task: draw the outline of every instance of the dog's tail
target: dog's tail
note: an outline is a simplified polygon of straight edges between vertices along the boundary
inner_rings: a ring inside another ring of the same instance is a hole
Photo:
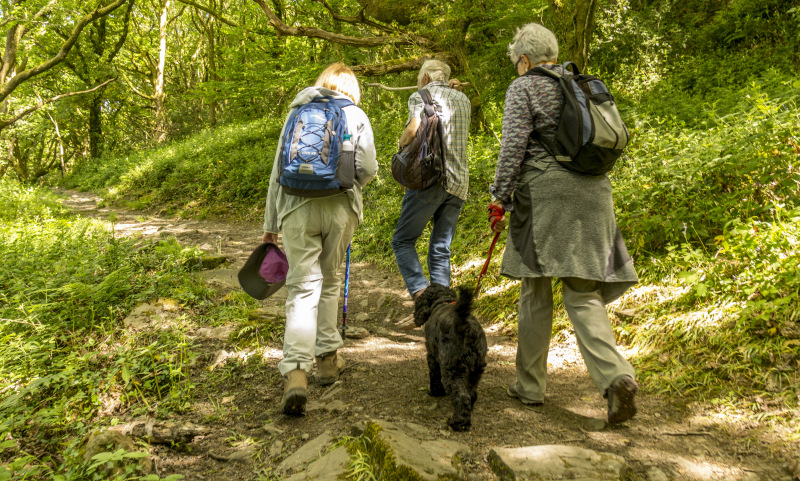
[[[455,306],[455,310],[459,320],[458,327],[464,328],[468,325],[466,321],[470,314],[473,300],[473,290],[465,286],[459,286],[458,290],[459,292],[459,296]]]

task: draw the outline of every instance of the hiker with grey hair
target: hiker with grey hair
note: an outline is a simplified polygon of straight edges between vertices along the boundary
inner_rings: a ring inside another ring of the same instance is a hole
[[[557,80],[531,70],[538,66],[564,76],[565,68],[557,64],[558,46],[555,35],[543,25],[531,23],[518,30],[507,52],[519,75],[507,89],[504,109],[502,142],[489,208],[493,232],[501,232],[506,226],[505,212],[511,212],[507,241],[500,274],[522,282],[518,310],[518,347],[516,359],[516,379],[508,388],[508,395],[528,405],[541,405],[545,399],[548,352],[553,320],[553,277],[560,277],[565,309],[573,325],[579,347],[589,374],[601,394],[608,399],[608,423],[625,422],[636,414],[634,398],[638,388],[633,367],[618,351],[605,305],[617,298],[638,281],[631,258],[615,220],[611,183],[606,175],[581,175],[564,168],[544,147],[554,142],[565,97]]]
[[[446,286],[450,286],[450,246],[454,236],[459,215],[467,197],[469,169],[467,155],[467,142],[470,124],[471,106],[469,99],[461,92],[460,83],[457,79],[450,80],[450,68],[445,62],[438,60],[429,60],[423,63],[418,75],[418,88],[429,92],[442,129],[445,171],[441,181],[421,190],[406,190],[392,240],[392,246],[398,266],[408,291],[414,297],[420,295],[431,282]],[[420,92],[415,92],[408,100],[409,117],[399,145],[406,145],[412,141],[419,125],[424,106]],[[430,281],[425,275],[416,250],[416,242],[431,219],[433,223],[430,236],[427,259]],[[399,322],[401,328],[413,328],[413,315]]]

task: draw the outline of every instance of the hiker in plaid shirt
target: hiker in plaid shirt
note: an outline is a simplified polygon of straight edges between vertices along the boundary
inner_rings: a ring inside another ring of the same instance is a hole
[[[471,105],[468,98],[460,90],[461,83],[456,79],[450,80],[450,66],[439,60],[428,60],[422,66],[418,75],[418,89],[424,88],[429,91],[442,126],[446,172],[442,183],[435,184],[423,190],[406,190],[401,211],[392,240],[392,246],[400,272],[412,297],[420,295],[431,282],[446,286],[450,286],[450,247],[456,228],[458,218],[468,193],[469,169],[467,155],[467,144],[470,122]],[[400,141],[401,146],[411,142],[417,129],[424,104],[419,93],[415,92],[408,100],[409,118]],[[415,245],[431,218],[433,223],[428,250],[428,266],[430,280],[425,277]],[[405,318],[401,323],[407,325]]]

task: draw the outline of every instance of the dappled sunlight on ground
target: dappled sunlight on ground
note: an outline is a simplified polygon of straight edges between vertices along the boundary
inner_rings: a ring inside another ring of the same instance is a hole
[[[261,355],[264,359],[271,360],[279,360],[283,358],[283,353],[281,349],[271,348],[263,348],[261,351]]]
[[[696,448],[697,455],[691,457],[679,455],[666,450],[638,448],[631,448],[631,452],[638,458],[654,462],[666,462],[674,465],[678,475],[676,479],[699,480],[739,479],[744,480],[750,479],[757,480],[759,476],[751,477],[747,475],[753,472],[718,462],[706,459],[705,449],[701,448]]]
[[[499,295],[515,287],[519,286],[520,281],[504,280],[499,284],[495,286],[486,288],[482,291],[484,295],[494,296]]]
[[[387,362],[397,362],[406,361],[410,353],[426,351],[423,343],[413,342],[394,342],[389,339],[374,336],[360,341],[359,350],[363,350],[370,353],[371,359],[363,361],[368,364],[381,364]]]
[[[621,297],[608,305],[611,308],[620,308],[627,305],[641,305],[649,303],[663,303],[677,299],[684,295],[691,290],[691,286],[677,285],[640,284],[630,289]]]
[[[544,406],[528,406],[507,395],[507,386],[514,381],[517,345],[514,320],[485,325],[488,347],[487,366],[479,387],[471,431],[453,434],[445,423],[452,410],[448,397],[430,397],[423,330],[402,331],[395,324],[412,312],[413,304],[398,273],[365,263],[352,263],[351,268],[348,326],[365,329],[367,338],[346,340],[341,350],[347,365],[339,381],[330,386],[319,385],[315,366],[309,375],[309,412],[300,418],[282,416],[279,408],[284,386],[276,366],[282,355],[280,331],[254,346],[252,333],[243,329],[262,322],[279,326],[284,320],[285,290],[259,303],[257,322],[244,316],[211,319],[182,312],[183,305],[174,312],[174,329],[191,332],[197,361],[187,365],[190,381],[197,384],[191,410],[175,415],[175,422],[200,422],[211,430],[207,435],[197,437],[191,446],[194,451],[181,451],[168,446],[154,447],[163,473],[214,473],[214,479],[264,479],[251,474],[253,467],[272,466],[321,433],[346,435],[354,425],[370,418],[426,425],[437,438],[457,440],[471,447],[468,479],[497,479],[485,462],[490,448],[497,446],[565,445],[618,454],[626,459],[639,479],[665,479],[698,481],[788,481],[780,464],[782,439],[792,439],[785,426],[791,414],[764,406],[762,422],[752,422],[759,403],[733,406],[716,399],[692,403],[677,394],[651,392],[644,383],[636,401],[640,411],[629,423],[607,426],[607,402],[588,375],[570,322],[561,314],[555,321],[560,329],[551,341],[548,359],[547,391]],[[181,244],[228,256],[231,263],[223,269],[204,271],[200,278],[220,290],[219,303],[237,304],[237,268],[260,241],[260,226],[232,226],[225,223],[159,218],[149,214],[90,208],[95,199],[76,194],[71,200],[94,217],[112,221],[116,234],[148,237],[175,236]],[[690,291],[679,279],[675,285],[638,285],[608,308],[620,339],[628,341],[637,324],[654,322],[649,309],[670,309],[670,304]],[[666,312],[671,321],[663,327],[674,330],[681,324],[713,325],[722,323],[740,307],[732,302],[713,312]],[[508,290],[518,288],[519,282],[504,279],[480,292],[493,307],[517,312]],[[257,459],[244,464],[222,461],[237,451],[234,444],[251,437],[259,439]],[[620,345],[619,350],[626,359],[641,357],[647,347]],[[479,270],[486,258],[469,261],[456,270],[469,275]],[[657,467],[667,478],[650,478],[648,472]],[[114,414],[125,422],[132,417],[116,408]],[[120,402],[111,398],[102,400],[111,408]],[[767,416],[785,416],[782,425]],[[235,334],[240,327],[248,336]]]

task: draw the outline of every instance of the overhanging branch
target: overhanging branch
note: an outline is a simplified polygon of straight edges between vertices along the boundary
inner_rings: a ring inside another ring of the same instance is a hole
[[[318,28],[305,26],[291,27],[283,23],[267,5],[264,0],[252,0],[261,7],[267,16],[272,27],[276,29],[278,35],[317,38],[325,40],[333,43],[358,47],[377,47],[389,45],[416,45],[431,50],[435,50],[436,44],[427,38],[412,35],[396,36],[356,37],[329,32]]]
[[[347,17],[339,14],[333,10],[326,0],[315,0],[323,5],[330,13],[334,20],[335,20],[355,25],[365,25],[387,32],[395,32],[390,26],[384,25],[367,18],[364,13],[366,6],[362,7],[357,17]]]
[[[387,91],[401,91],[418,90],[418,86],[412,86],[394,87],[386,86],[380,83],[364,83],[363,85],[366,87],[375,87],[380,88]],[[460,83],[460,86],[465,87],[470,85],[469,81],[468,82]]]
[[[31,114],[46,105],[68,97],[94,92],[104,87],[110,83],[116,80],[116,78],[112,78],[90,89],[78,92],[72,92],[58,95],[49,99],[44,100],[20,113],[12,118],[4,120],[0,120],[0,131],[12,125],[21,119]]]
[[[393,73],[397,73],[415,70],[419,69],[425,61],[434,58],[444,61],[452,65],[455,61],[454,56],[448,53],[438,53],[433,57],[429,55],[423,55],[417,58],[403,60],[401,61],[393,61],[380,64],[366,65],[360,65],[351,67],[355,74],[365,76],[380,76]]]
[[[221,14],[215,11],[210,8],[203,5],[197,3],[191,0],[177,0],[177,1],[186,5],[191,6],[208,14],[225,24],[232,27],[241,29],[248,32],[256,33],[260,35],[264,35],[267,33],[263,31],[254,31],[246,28],[233,21],[226,18]]]
[[[83,29],[90,23],[97,19],[109,14],[122,5],[128,0],[116,0],[105,7],[97,8],[88,14],[78,19],[72,31],[54,56],[31,68],[22,71],[8,80],[0,89],[0,102],[2,102],[22,83],[50,69],[64,61],[70,51],[77,41]]]

